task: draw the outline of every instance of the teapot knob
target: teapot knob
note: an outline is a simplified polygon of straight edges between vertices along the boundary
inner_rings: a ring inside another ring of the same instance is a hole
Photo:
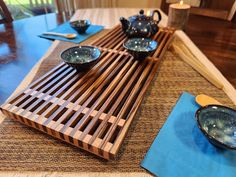
[[[144,14],[144,10],[142,8],[139,12],[140,15],[143,15]]]

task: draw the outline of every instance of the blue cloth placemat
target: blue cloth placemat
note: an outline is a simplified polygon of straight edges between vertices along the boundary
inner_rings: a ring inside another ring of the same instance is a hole
[[[85,34],[78,34],[78,36],[76,38],[72,39],[68,39],[61,37],[57,36],[43,35],[44,34],[39,35],[39,37],[48,38],[46,39],[60,40],[69,42],[78,43],[82,42],[83,41],[97,33],[103,29],[105,27],[98,25],[90,25],[90,26],[87,30]],[[69,22],[67,22],[63,24],[58,26],[58,27],[51,30],[49,32],[67,33],[76,33],[77,35],[77,32],[71,27]]]
[[[155,139],[141,164],[141,166],[159,177],[236,177],[236,152],[231,150],[223,150],[216,147],[209,143],[197,126],[195,118],[195,113],[199,106],[195,102],[195,97],[185,92],[179,99],[176,105],[169,116],[166,122]]]

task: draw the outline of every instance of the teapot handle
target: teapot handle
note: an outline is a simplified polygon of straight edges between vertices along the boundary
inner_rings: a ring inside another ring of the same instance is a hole
[[[157,13],[158,17],[158,22],[161,21],[162,17],[161,18],[161,14],[159,10],[154,10],[151,12],[151,16],[154,17],[154,14]]]

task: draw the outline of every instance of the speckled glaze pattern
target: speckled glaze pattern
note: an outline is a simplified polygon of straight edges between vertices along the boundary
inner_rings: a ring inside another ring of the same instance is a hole
[[[161,19],[161,15],[159,11],[157,10],[155,10],[151,12],[151,16],[148,16],[144,15],[144,11],[142,10],[140,10],[139,15],[132,16],[128,18],[128,20],[123,17],[120,18],[120,23],[121,21],[123,31],[130,37],[150,37],[156,33],[159,30],[158,25]],[[154,20],[153,17],[156,12],[158,16],[158,21]]]
[[[78,71],[80,71],[85,70],[90,68],[96,64],[101,54],[100,50],[98,48],[90,46],[80,46],[76,47],[72,47],[67,49],[61,53],[61,59],[66,63],[74,68]]]
[[[146,38],[132,38],[130,39],[123,44],[124,48],[126,48],[131,55],[136,59],[143,59],[145,58],[153,52],[157,48],[158,44],[156,41]]]
[[[196,113],[196,117],[198,126],[211,143],[221,148],[230,149],[235,149],[236,151],[236,110],[224,106],[216,105],[209,105],[199,109]]]
[[[70,22],[71,27],[76,30],[79,34],[81,34],[85,33],[88,28],[91,24],[92,23],[88,20],[76,20],[78,21],[74,21]]]

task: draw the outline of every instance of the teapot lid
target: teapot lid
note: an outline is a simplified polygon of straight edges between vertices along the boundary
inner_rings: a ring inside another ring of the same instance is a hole
[[[142,9],[140,10],[138,15],[135,15],[128,18],[131,20],[136,20],[134,21],[139,20],[151,20],[151,17],[149,16],[144,15],[144,10]]]
[[[144,15],[144,10],[142,8],[139,12],[140,15]]]

